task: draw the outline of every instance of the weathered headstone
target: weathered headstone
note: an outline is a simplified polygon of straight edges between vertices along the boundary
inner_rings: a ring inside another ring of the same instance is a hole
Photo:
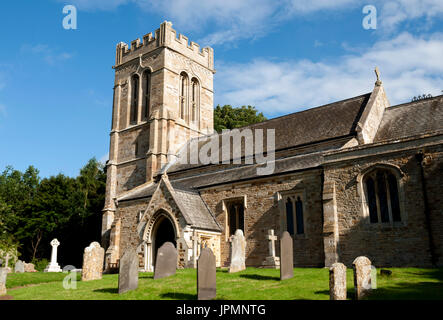
[[[280,261],[279,257],[276,256],[275,249],[275,241],[277,241],[277,237],[278,236],[274,235],[274,231],[275,230],[272,229],[268,230],[268,234],[267,238],[269,241],[269,254],[263,262],[262,265],[266,268],[273,268],[277,269],[280,265]]]
[[[229,273],[239,272],[246,269],[245,263],[246,247],[246,241],[242,230],[238,229],[232,237],[231,246],[231,257],[230,262]]]
[[[24,263],[20,260],[19,260],[15,263],[14,272],[17,273],[24,273],[25,271]]]
[[[125,251],[123,255],[120,259],[118,289],[119,294],[132,290],[134,290],[138,288],[139,259],[138,255],[135,250],[130,248]]]
[[[31,263],[24,263],[24,271],[27,272],[37,272],[37,270],[35,270],[35,265]]]
[[[293,257],[293,242],[292,238],[289,233],[286,231],[284,231],[280,241],[280,280],[288,279],[293,277],[293,264],[294,266]]]
[[[7,268],[0,268],[0,296],[5,295],[6,295],[7,292],[6,287],[6,281],[8,272]]]
[[[85,248],[83,258],[82,277],[82,281],[96,280],[102,278],[103,267],[104,261],[104,250],[98,242],[92,242],[89,246]]]
[[[67,265],[63,267],[62,271],[64,272],[68,272],[72,271],[76,269],[76,267],[72,265]]]
[[[45,268],[44,272],[62,272],[62,270],[57,262],[57,249],[60,244],[60,243],[57,239],[53,239],[50,244],[51,244],[52,247],[51,258],[50,264]]]
[[[154,275],[154,279],[158,279],[174,275],[176,273],[177,263],[177,251],[173,243],[169,242],[165,242],[158,250],[155,264]]]
[[[346,271],[347,269],[345,265],[341,263],[334,263],[329,270],[329,280],[330,296],[330,300],[346,300],[347,291],[346,278]]]
[[[198,300],[208,300],[216,298],[216,261],[215,256],[210,248],[202,248],[200,256],[197,262],[197,292]]]
[[[369,294],[372,288],[371,283],[371,261],[367,257],[363,256],[359,256],[354,260],[353,265],[354,278],[355,298],[356,300],[360,300]]]

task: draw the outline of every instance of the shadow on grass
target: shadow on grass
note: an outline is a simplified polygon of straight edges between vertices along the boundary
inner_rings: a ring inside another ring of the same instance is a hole
[[[401,283],[396,283],[391,286],[384,287],[375,289],[372,294],[368,297],[370,301],[371,300],[443,300],[443,283],[429,282],[410,283],[405,282]]]
[[[169,293],[164,293],[160,294],[160,297],[165,298],[167,298],[179,300],[197,300],[197,295],[193,294],[182,293],[172,292],[167,292]]]
[[[148,275],[146,274],[142,274],[144,275],[139,275],[139,279],[153,279],[153,274]]]
[[[280,277],[268,276],[253,274],[242,274],[244,275],[239,275],[239,277],[244,278],[255,280],[269,280],[280,281]]]
[[[94,292],[109,293],[115,294],[118,294],[118,288],[104,288],[100,289],[96,289],[92,291]]]

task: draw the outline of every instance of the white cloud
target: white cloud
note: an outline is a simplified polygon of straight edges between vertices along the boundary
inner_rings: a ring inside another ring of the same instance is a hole
[[[243,39],[257,38],[266,35],[276,26],[288,20],[316,13],[323,12],[326,20],[329,11],[347,11],[357,9],[363,20],[364,14],[360,11],[365,5],[370,4],[376,6],[378,14],[378,29],[385,32],[395,31],[401,23],[409,22],[419,18],[425,18],[428,22],[436,18],[441,18],[443,11],[443,0],[373,0],[369,1],[363,0],[304,0],[170,0],[70,0],[75,5],[81,10],[113,10],[124,4],[136,4],[146,12],[160,14],[167,20],[171,20],[179,29],[185,32],[195,30],[203,32],[208,29],[215,29],[198,41],[201,45],[216,45]]]
[[[65,52],[58,52],[54,49],[45,44],[29,45],[31,44],[24,44],[21,48],[21,53],[26,54],[30,53],[34,55],[40,55],[43,60],[48,64],[52,66],[72,58],[73,54]]]
[[[421,18],[425,18],[429,22],[435,18],[441,18],[443,11],[443,1],[439,0],[406,0],[382,1],[378,0],[376,4],[381,8],[379,18],[381,26],[391,30],[397,28],[403,22],[409,21]]]
[[[443,88],[443,60],[441,56],[443,49],[443,34],[437,34],[426,38],[414,37],[406,32],[391,40],[377,42],[374,46],[362,50],[361,54],[354,53],[340,57],[332,61],[291,60],[285,61],[269,61],[261,59],[257,59],[245,64],[229,64],[219,63],[215,81],[216,104],[230,104],[236,106],[249,104],[254,105],[260,110],[271,116],[292,112],[351,97],[372,91],[375,80],[374,69],[377,65],[381,72],[381,77],[387,92],[391,105],[409,101],[415,95],[426,93],[438,95]]]
[[[103,164],[106,164],[107,160],[108,162],[109,157],[109,153],[107,153],[101,157],[100,158],[98,161]]]

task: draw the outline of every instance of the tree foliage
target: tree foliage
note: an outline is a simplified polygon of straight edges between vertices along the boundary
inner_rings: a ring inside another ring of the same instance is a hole
[[[267,118],[260,111],[260,113],[252,106],[244,106],[236,108],[229,105],[225,105],[221,108],[218,104],[214,111],[214,131],[220,132],[224,129],[232,129],[241,127],[260,122],[267,120]]]
[[[84,247],[92,241],[100,241],[101,212],[104,202],[106,179],[106,174],[103,166],[94,157],[81,169],[78,177],[74,178],[61,174],[41,179],[38,170],[31,166],[23,173],[8,166],[0,176],[0,249],[19,245],[19,249],[23,260],[30,261],[38,258],[49,257],[51,248],[49,242],[55,237],[61,242],[59,260],[68,264],[80,264]]]

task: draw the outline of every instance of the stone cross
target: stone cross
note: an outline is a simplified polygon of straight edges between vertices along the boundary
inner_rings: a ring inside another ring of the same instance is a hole
[[[380,79],[380,73],[378,67],[376,67],[375,70],[374,70],[377,77],[377,79],[375,84],[378,86],[380,86],[382,83]]]
[[[48,265],[44,271],[47,272],[62,272],[62,270],[58,264],[57,261],[57,249],[60,244],[60,243],[57,239],[53,239],[50,243],[52,247],[51,258],[50,264]]]
[[[275,257],[275,241],[277,241],[277,237],[278,236],[274,235],[274,231],[275,230],[271,229],[269,231],[268,229],[268,234],[267,238],[269,241],[269,253],[271,257]]]

